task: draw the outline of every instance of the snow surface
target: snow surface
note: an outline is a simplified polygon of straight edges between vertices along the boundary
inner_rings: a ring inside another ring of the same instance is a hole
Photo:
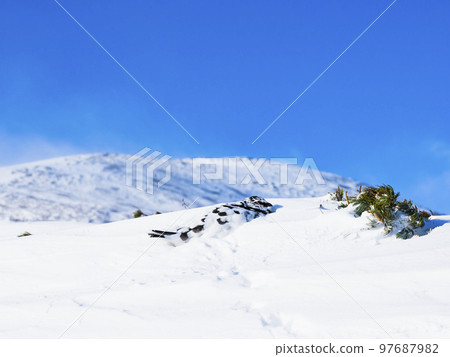
[[[229,184],[226,167],[223,180],[202,181],[202,185],[193,185],[192,159],[171,159],[172,177],[167,184],[155,190],[153,196],[126,185],[126,162],[129,155],[105,154],[88,154],[53,159],[13,166],[0,168],[0,220],[21,221],[72,221],[102,223],[130,218],[137,209],[149,214],[159,211],[166,212],[182,209],[184,204],[199,207],[223,202],[236,201],[255,194],[264,197],[306,197],[321,196],[335,190],[337,185],[352,190],[360,185],[355,180],[328,173],[321,173],[326,183],[319,186],[315,180],[305,180],[302,185],[296,185],[295,180],[300,170],[300,166],[290,165],[288,185],[280,185],[279,166],[267,164],[260,170],[267,183],[262,185],[254,182],[247,184]],[[237,167],[237,183],[241,182],[249,172],[240,158]],[[210,163],[227,163],[227,158],[208,159]],[[162,168],[156,171],[156,180],[162,178],[166,168]],[[214,172],[214,167],[205,166],[204,171]]]
[[[384,235],[383,229],[368,230],[367,217],[355,218],[350,209],[336,210],[337,203],[324,196],[319,198],[267,199],[272,203],[280,206],[276,212],[236,227],[229,235],[219,231],[213,236],[197,238],[175,248],[163,240],[150,239],[147,234],[152,229],[171,229],[194,222],[213,207],[197,208],[106,224],[95,224],[71,222],[17,222],[3,221],[0,225],[0,278],[2,287],[0,297],[0,337],[58,337],[73,323],[63,337],[226,338],[385,338],[388,334],[395,338],[447,338],[450,332],[450,216],[434,216],[427,224],[428,234],[405,241]],[[32,236],[17,238],[24,231],[32,232]]]

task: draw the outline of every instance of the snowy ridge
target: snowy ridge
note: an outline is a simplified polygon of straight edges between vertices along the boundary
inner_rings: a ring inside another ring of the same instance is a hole
[[[326,185],[319,185],[313,180],[305,180],[301,186],[294,183],[301,167],[289,166],[289,179],[287,185],[280,185],[280,176],[276,166],[266,165],[260,170],[267,182],[262,185],[256,183],[231,185],[226,175],[223,180],[204,181],[199,185],[194,185],[192,178],[192,159],[171,159],[172,177],[170,181],[150,195],[125,185],[126,181],[126,161],[129,155],[103,154],[90,154],[58,158],[14,166],[0,168],[0,220],[21,221],[53,221],[108,222],[131,218],[133,212],[139,209],[148,214],[152,214],[157,211],[166,212],[183,208],[183,200],[188,205],[197,200],[192,207],[197,207],[215,204],[219,202],[233,202],[255,194],[264,197],[307,197],[320,196],[332,191],[339,185],[352,190],[360,184],[351,179],[328,173],[322,173]],[[239,183],[247,175],[248,169],[238,160],[237,173]],[[161,177],[165,172],[162,167],[156,174],[156,178]],[[211,163],[223,162],[223,158],[209,159]]]
[[[215,234],[192,239],[187,243],[174,247],[163,239],[155,240],[147,237],[151,229],[173,229],[178,226],[188,226],[209,212],[214,206],[180,211],[100,225],[74,222],[4,222],[0,231],[0,268],[3,293],[0,298],[0,338],[26,337],[53,338],[60,336],[137,258],[141,257],[113,287],[105,294],[65,333],[64,337],[81,338],[380,338],[447,338],[450,332],[450,306],[448,300],[450,292],[450,216],[433,216],[427,224],[429,234],[404,241],[392,235],[385,236],[383,229],[368,229],[366,217],[355,217],[349,209],[337,209],[338,203],[325,197],[289,199],[267,199],[279,208],[275,212],[238,226],[232,231],[218,230]],[[30,237],[16,238],[26,230],[32,232]]]

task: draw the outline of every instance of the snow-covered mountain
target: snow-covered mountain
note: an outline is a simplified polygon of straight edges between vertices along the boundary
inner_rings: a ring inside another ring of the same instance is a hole
[[[106,224],[94,224],[75,222],[0,222],[0,279],[3,283],[0,298],[0,338],[56,338],[61,336],[80,338],[410,338],[447,338],[450,333],[450,309],[448,299],[450,292],[450,216],[433,216],[425,225],[429,234],[407,240],[396,239],[394,233],[385,237],[383,228],[369,229],[367,217],[355,217],[351,207],[337,210],[339,203],[327,197],[289,199],[272,199],[276,212],[237,225],[231,230],[216,230],[175,247],[163,239],[149,238],[148,233],[153,229],[171,229],[193,224],[216,206],[184,210]],[[20,238],[16,236],[28,230],[32,235]]]
[[[126,186],[126,162],[129,155],[105,154],[90,154],[65,157],[0,168],[0,220],[21,221],[52,221],[109,222],[130,218],[135,210],[140,209],[145,213],[152,214],[157,211],[166,212],[181,209],[185,206],[199,207],[227,201],[236,201],[252,195],[259,195],[263,197],[304,197],[321,196],[334,190],[338,185],[350,189],[356,188],[360,184],[351,179],[328,173],[322,173],[325,184],[319,184],[313,179],[306,179],[301,186],[295,183],[301,166],[289,165],[288,184],[281,184],[280,165],[265,164],[260,171],[267,183],[261,185],[255,182],[239,184],[249,172],[242,160],[237,160],[237,184],[230,183],[226,169],[222,180],[202,180],[202,184],[193,184],[193,170],[192,159],[171,159],[171,180],[160,188],[155,189],[154,194],[150,195],[135,188]],[[208,159],[210,163],[220,164],[227,160],[222,158]],[[163,177],[165,168],[156,171],[155,178]]]

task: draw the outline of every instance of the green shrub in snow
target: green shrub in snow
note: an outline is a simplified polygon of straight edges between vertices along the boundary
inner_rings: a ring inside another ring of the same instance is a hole
[[[368,212],[373,215],[376,221],[372,220],[371,227],[375,226],[377,221],[384,225],[386,235],[395,229],[397,238],[408,239],[415,235],[415,230],[424,226],[426,220],[430,215],[424,211],[419,211],[417,207],[409,200],[398,201],[399,193],[396,193],[392,187],[388,185],[383,185],[376,187],[367,187],[363,189],[361,193],[354,197],[347,198],[355,207],[355,214],[360,217],[363,212]]]
[[[344,196],[344,189],[339,186],[338,186],[335,192],[331,194],[330,194],[332,199],[337,201],[339,202],[343,200]]]
[[[331,193],[331,199],[340,202],[339,208],[346,208],[349,204],[349,198],[347,194],[347,191],[343,191],[345,190],[339,186],[338,186],[335,192]],[[345,197],[345,201],[344,199]]]
[[[137,210],[133,213],[133,218],[145,217],[146,216],[153,215],[151,214],[146,214],[144,213],[139,209]],[[158,215],[162,213],[158,211],[157,211],[153,214]]]
[[[133,215],[133,218],[138,218],[143,216],[147,216],[147,215],[143,213],[140,209],[139,209],[135,211]]]

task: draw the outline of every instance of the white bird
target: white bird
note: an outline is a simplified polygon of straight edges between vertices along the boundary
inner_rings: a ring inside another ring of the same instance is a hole
[[[148,235],[152,238],[161,238],[170,239],[171,242],[186,242],[195,237],[199,237],[207,233],[224,233],[239,225],[257,218],[271,213],[275,211],[274,206],[263,198],[256,196],[255,195],[238,202],[224,204],[215,208],[207,214],[196,224],[186,227],[181,227],[173,231],[152,230]]]

